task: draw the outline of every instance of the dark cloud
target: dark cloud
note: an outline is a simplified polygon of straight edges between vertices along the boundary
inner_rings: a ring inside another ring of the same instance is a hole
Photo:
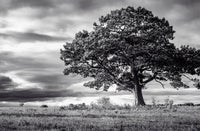
[[[177,26],[179,25],[177,24],[187,23],[194,20],[199,19],[200,19],[200,13],[199,15],[200,10],[199,5],[200,7],[200,1],[198,0],[161,0],[160,3],[161,8],[159,9],[163,8],[164,12],[169,15],[173,16],[175,13],[175,15],[172,19],[172,21],[176,21]]]
[[[57,97],[77,97],[82,94],[79,92],[73,92],[72,90],[68,90],[67,87],[76,82],[76,78],[71,77],[69,78],[65,77],[62,73],[62,71],[59,72],[55,69],[57,68],[56,64],[54,65],[50,64],[50,66],[48,63],[41,60],[32,58],[28,56],[20,57],[15,56],[13,53],[9,52],[1,52],[0,56],[2,63],[5,62],[5,69],[3,69],[2,64],[0,66],[1,71],[5,70],[5,72],[14,71],[19,71],[15,75],[20,78],[30,83],[36,83],[35,87],[27,87],[19,89],[15,88],[17,86],[24,86],[22,82],[22,84],[18,84],[14,82],[13,82],[12,78],[4,76],[0,76],[0,101],[21,101],[25,102],[32,101],[41,101],[50,100]]]
[[[80,0],[76,1],[73,2],[77,2],[74,4],[77,4],[77,8],[83,10],[88,10],[93,7],[95,6],[93,5],[97,5],[95,1],[96,0]]]
[[[40,91],[44,91],[51,94],[51,93],[55,92],[55,96],[59,97],[59,93],[57,92],[62,92],[67,89],[71,85],[84,80],[80,77],[74,76],[73,75],[69,76],[64,76],[62,72],[63,69],[59,65],[59,63],[55,63],[55,65],[54,65],[43,60],[39,58],[31,58],[30,56],[18,57],[13,54],[14,53],[8,52],[2,52],[4,53],[0,53],[0,57],[2,62],[5,62],[5,65],[0,65],[0,69],[2,73],[3,70],[5,72],[3,73],[16,71],[15,76],[26,81],[31,84],[32,83],[33,83],[38,87],[43,88]],[[38,99],[42,99],[42,94],[43,92],[39,93],[38,92],[39,96]],[[1,79],[5,81],[5,80],[12,82],[11,79],[6,78],[8,79]],[[34,100],[37,100],[38,95],[34,95]],[[15,90],[10,90],[10,93],[14,92],[15,94]],[[45,97],[46,101],[49,98]],[[57,58],[59,62],[59,57],[57,57]],[[30,89],[28,89],[24,91],[28,91]],[[39,92],[38,89],[35,91]],[[18,92],[22,92],[20,91],[16,90]],[[62,98],[62,93],[60,95]],[[23,83],[21,86],[23,86],[24,87]],[[4,88],[6,88],[5,85]],[[1,81],[0,82],[3,84]],[[2,89],[1,85],[0,86]],[[23,90],[22,93],[24,92]]]
[[[44,11],[43,14],[46,14],[48,11],[50,16],[50,14],[58,13],[58,12],[59,12],[64,14],[67,13],[82,13],[90,11],[94,11],[106,6],[112,6],[121,5],[127,2],[125,1],[127,0],[7,0],[9,1],[5,2],[1,5],[0,6],[0,11],[5,13],[11,10],[14,10],[19,8],[28,7]],[[60,8],[63,7],[67,7],[63,10],[62,8],[61,10],[62,12],[59,11],[57,12],[56,10],[60,10]],[[67,9],[70,7],[72,10]],[[58,15],[60,14],[56,14]]]
[[[14,0],[9,4],[14,8],[19,7],[23,7],[27,6],[32,7],[54,8],[59,8],[61,6],[66,5],[74,7],[75,10],[72,10],[75,12],[79,10],[83,10],[88,11],[86,10],[97,9],[106,6],[114,5],[118,5],[123,3],[127,1],[125,0],[100,0],[102,1],[96,0],[55,0],[57,1],[51,0],[42,0],[38,1],[28,0]]]
[[[171,1],[173,3],[174,3],[186,6],[194,6],[198,4],[200,4],[200,1],[198,0],[168,0]]]
[[[52,91],[41,89],[34,88],[30,89],[18,89],[0,92],[0,101],[17,101],[15,102],[21,101],[25,102],[36,101],[43,101],[48,100],[53,98],[62,97],[77,97],[81,95],[83,93],[78,92],[74,92],[71,90],[57,90]]]
[[[44,41],[66,41],[70,38],[65,37],[61,37],[53,36],[42,34],[30,32],[8,32],[6,33],[0,33],[0,37],[2,37],[6,39],[8,38],[8,39],[10,38],[15,40],[19,42],[29,42]]]
[[[73,84],[84,81],[85,79],[82,78],[77,76],[65,76],[61,73],[63,72],[56,72],[50,73],[46,72],[42,72],[42,71],[43,70],[35,72],[32,76],[30,71],[28,72],[23,72],[17,73],[17,75],[23,77],[21,78],[25,79],[31,83],[39,83],[44,89],[49,90],[59,90],[66,89],[72,85]]]
[[[70,1],[74,6],[77,10],[88,11],[93,10],[97,10],[103,7],[108,6],[112,6],[110,5],[114,6],[122,4],[127,1],[125,0],[73,0],[75,1]]]
[[[12,8],[23,7],[29,6],[30,7],[41,7],[45,8],[54,7],[54,5],[53,0],[11,0],[10,4]]]
[[[156,5],[155,6],[151,4],[153,3],[153,4],[157,4],[163,7],[165,7],[170,8],[171,6],[171,10],[173,6],[177,6],[177,5],[189,7],[195,6],[199,4],[200,4],[200,1],[198,0],[152,0],[147,2],[148,4],[148,2],[151,3],[147,5],[150,5],[152,7],[156,7]],[[139,3],[142,4],[142,3],[143,2]],[[156,8],[161,8],[159,7],[158,7]]]
[[[52,8],[56,5],[55,4],[53,1],[55,0],[4,0],[6,1],[1,1],[0,8],[0,13],[1,15],[5,15],[9,10],[12,10],[25,7],[38,8]]]
[[[12,79],[6,76],[4,76],[0,75],[0,91],[12,88],[17,86],[17,84],[12,81]]]
[[[34,58],[31,56],[16,56],[14,53],[10,52],[1,52],[0,55],[1,60],[0,61],[3,64],[0,64],[0,68],[1,72],[6,72],[20,70],[32,70],[36,72],[39,71],[39,72],[43,71],[44,72],[48,69],[55,69],[59,67],[60,67],[60,63],[56,63],[52,64],[51,62],[44,61],[46,60],[43,58]],[[59,56],[57,58],[59,61]]]

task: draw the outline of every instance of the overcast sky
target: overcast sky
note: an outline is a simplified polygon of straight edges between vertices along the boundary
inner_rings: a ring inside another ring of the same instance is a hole
[[[82,86],[83,83],[89,79],[83,79],[74,75],[68,76],[64,76],[62,72],[64,68],[63,62],[59,59],[60,55],[60,50],[66,41],[71,41],[74,37],[75,33],[84,29],[87,30],[92,30],[93,26],[93,22],[97,21],[100,16],[106,14],[115,9],[119,9],[123,7],[132,6],[136,7],[141,6],[152,11],[154,15],[161,17],[159,18],[165,17],[174,28],[176,32],[173,42],[178,46],[183,44],[187,44],[200,49],[200,0],[1,0],[0,9],[0,101],[4,103],[7,102],[17,102],[19,101],[36,103],[45,102],[60,104],[74,102],[91,101],[96,99],[100,96],[111,96],[112,101],[120,103],[126,102],[131,103],[133,100],[133,95],[125,93],[116,94],[111,88],[111,91],[107,93],[103,93],[102,91],[95,91]],[[163,90],[159,85],[155,85],[160,89],[151,91],[150,89],[145,92],[144,97],[147,102],[154,95],[159,98],[162,97],[169,97],[178,102],[190,101],[198,103],[200,92],[192,88],[186,91],[178,91],[169,89]],[[155,87],[154,83],[149,86]]]

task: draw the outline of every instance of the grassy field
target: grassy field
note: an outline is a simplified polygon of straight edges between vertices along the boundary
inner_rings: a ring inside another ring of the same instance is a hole
[[[62,110],[58,107],[50,107],[46,108],[36,107],[0,107],[0,130],[2,131],[17,130],[21,131],[34,130],[39,130],[43,131],[45,130],[58,131],[56,130],[65,131],[99,131],[103,131],[107,130],[112,131],[141,131],[145,130],[150,131],[200,131],[200,107],[179,107],[171,109],[164,109],[145,107],[141,108],[137,108],[129,110],[67,110]]]

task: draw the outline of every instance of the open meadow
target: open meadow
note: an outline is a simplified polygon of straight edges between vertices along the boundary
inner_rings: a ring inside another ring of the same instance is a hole
[[[116,131],[140,131],[144,130],[151,131],[196,131],[200,130],[200,106],[179,106],[172,109],[155,107],[150,107],[146,107],[134,108],[129,109],[117,110],[95,109],[75,110],[71,110],[58,107],[50,107],[46,108],[36,107],[0,107],[0,130],[3,131],[16,130],[20,131],[31,130],[38,130],[45,131],[43,130],[60,131],[71,131],[75,130],[82,131],[99,131],[103,130]]]

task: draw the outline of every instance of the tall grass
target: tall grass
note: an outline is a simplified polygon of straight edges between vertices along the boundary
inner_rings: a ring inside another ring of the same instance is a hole
[[[75,130],[82,131],[97,131],[101,130],[118,131],[128,131],[132,130],[137,131],[141,131],[145,130],[150,131],[185,131],[200,130],[200,107],[178,107],[176,111],[171,110],[161,109],[157,107],[145,107],[140,107],[140,109],[133,107],[130,109],[114,110],[104,109],[100,110],[94,109],[86,110],[88,109],[80,110],[72,110],[66,109],[62,110],[58,107],[50,107],[46,108],[34,107],[18,107],[14,108],[8,107],[0,107],[0,130],[19,130],[17,131],[26,130],[50,130],[54,131],[58,130],[69,131]]]

